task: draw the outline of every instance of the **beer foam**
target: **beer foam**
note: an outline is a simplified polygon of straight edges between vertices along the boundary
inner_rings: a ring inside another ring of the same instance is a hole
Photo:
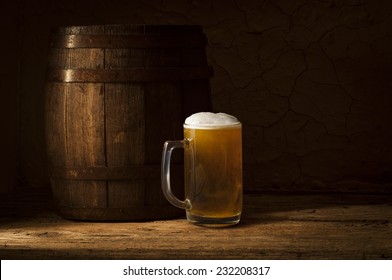
[[[202,127],[216,127],[225,126],[236,125],[240,124],[239,120],[235,117],[231,115],[224,113],[199,112],[201,113],[196,113],[188,117],[185,121],[185,125],[191,126]]]

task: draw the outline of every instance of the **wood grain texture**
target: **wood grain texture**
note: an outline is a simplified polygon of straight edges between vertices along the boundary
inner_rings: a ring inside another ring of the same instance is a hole
[[[63,217],[86,220],[128,220],[172,217],[179,215],[179,210],[168,203],[161,192],[160,179],[160,164],[163,143],[167,140],[182,139],[182,125],[186,116],[199,111],[209,111],[211,107],[209,80],[211,73],[207,63],[205,48],[206,38],[199,26],[108,25],[106,26],[78,26],[61,28],[55,33],[50,53],[47,83],[47,104],[46,133],[49,164],[58,169],[62,167],[75,170],[72,180],[50,174],[55,204]],[[89,180],[77,176],[83,171],[76,168],[92,171],[95,167],[108,167],[106,173],[116,168],[129,167],[136,169],[139,165],[142,170],[146,166],[154,172],[143,177],[143,171],[136,177],[104,178],[98,176]],[[174,186],[175,192],[182,194],[182,172],[172,173],[176,179]],[[124,46],[124,39],[126,44],[134,40],[142,40],[141,47]],[[181,74],[187,68],[192,75],[171,75],[173,70]],[[183,161],[178,153],[172,162],[179,164]],[[73,35],[83,41],[83,46],[73,41]],[[154,42],[167,42],[171,44],[159,47]],[[196,74],[201,68],[206,76],[202,78]],[[188,39],[184,41],[184,35],[189,34]]]
[[[391,223],[392,219],[392,197],[380,195],[348,194],[260,194],[244,195],[244,215],[239,225],[231,228],[212,229],[191,225],[183,218],[168,220],[159,220],[147,222],[105,223],[77,222],[61,219],[52,212],[50,194],[30,193],[2,198],[0,221],[0,259],[7,259],[392,259]]]

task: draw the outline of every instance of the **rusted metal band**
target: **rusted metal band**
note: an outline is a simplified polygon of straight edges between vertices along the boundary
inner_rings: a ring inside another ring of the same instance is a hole
[[[198,34],[169,34],[159,35],[153,34],[119,35],[53,35],[51,41],[51,47],[56,48],[105,48],[109,49],[128,48],[173,48],[196,47],[205,47],[207,43],[207,37],[202,33]]]
[[[213,69],[209,65],[204,67],[195,67],[173,68],[142,68],[120,69],[98,69],[94,70],[86,69],[66,69],[68,70],[53,69],[49,70],[47,78],[48,81],[57,82],[90,82],[95,83],[110,82],[114,83],[119,82],[150,82],[163,81],[161,82],[184,80],[193,80],[208,79],[213,76]]]
[[[113,180],[136,179],[144,179],[153,177],[160,176],[161,169],[161,165],[132,165],[130,166],[109,166],[87,167],[76,167],[54,166],[49,166],[49,173],[51,178],[57,178],[71,180]],[[172,164],[171,168],[175,170],[179,170],[184,167],[180,164]]]

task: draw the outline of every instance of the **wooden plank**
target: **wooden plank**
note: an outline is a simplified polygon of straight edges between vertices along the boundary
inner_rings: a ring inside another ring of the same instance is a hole
[[[392,241],[390,237],[392,233],[392,197],[379,195],[269,195],[244,195],[244,211],[241,223],[236,227],[215,229],[199,227],[189,224],[184,218],[169,220],[161,220],[139,223],[98,223],[76,222],[61,219],[51,212],[49,204],[43,209],[44,200],[39,203],[25,199],[20,202],[14,200],[2,201],[0,220],[0,259],[185,259],[392,259]]]
[[[103,84],[76,84],[68,84],[66,117],[67,129],[66,133],[67,149],[67,153],[66,166],[105,166],[104,121],[104,91]]]
[[[63,167],[68,166],[92,166],[105,164],[103,138],[103,126],[104,122],[102,114],[103,110],[98,106],[102,105],[102,89],[100,85],[71,84],[49,83],[47,86],[47,98],[46,96],[47,107],[46,130],[48,159],[51,165]],[[99,206],[106,205],[106,186],[105,182],[52,179],[54,200],[60,205],[75,206]]]
[[[142,86],[138,84],[106,84],[105,89],[106,132],[106,144],[107,166],[124,166],[145,164],[145,142],[144,99],[144,91]],[[134,179],[130,178],[129,180],[113,181],[108,181],[108,207],[144,207],[144,179]]]
[[[143,87],[138,84],[107,84],[105,87],[105,100],[106,122],[106,136],[107,162],[108,166],[120,166],[138,164],[144,164],[145,154],[145,147],[144,92]]]
[[[106,161],[105,156],[104,117],[104,95],[103,84],[79,84],[68,84],[66,112],[66,148],[67,152],[65,166],[105,166]],[[69,180],[58,186],[69,194],[63,197],[69,197],[70,201],[63,201],[67,206],[105,207],[107,203],[106,181],[87,181]]]
[[[104,93],[103,84],[81,83],[47,83],[47,106],[46,135],[48,146],[48,160],[51,165],[60,166],[82,167],[95,166],[105,166],[106,162],[105,156],[104,103]],[[106,181],[89,181],[51,179],[54,199],[59,206],[107,207]],[[52,48],[49,61],[49,70],[53,69],[101,69],[104,65],[104,51],[100,49],[70,49]]]

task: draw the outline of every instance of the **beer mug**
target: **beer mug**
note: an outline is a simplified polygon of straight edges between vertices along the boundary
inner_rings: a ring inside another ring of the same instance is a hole
[[[242,183],[242,125],[235,117],[222,113],[209,113],[204,112],[194,114],[186,119],[184,125],[184,140],[166,141],[163,148],[161,173],[162,189],[167,200],[175,206],[186,210],[187,221],[198,225],[215,227],[235,225],[239,222],[241,217],[243,188]],[[185,200],[180,200],[172,193],[170,183],[170,162],[172,151],[177,148],[184,148]]]

